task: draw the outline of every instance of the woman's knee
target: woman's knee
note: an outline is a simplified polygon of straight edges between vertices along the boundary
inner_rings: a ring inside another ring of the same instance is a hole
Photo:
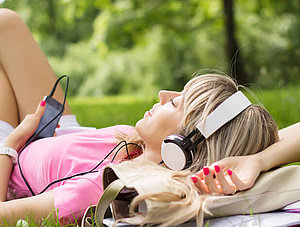
[[[2,31],[7,32],[8,30],[12,30],[19,26],[20,26],[24,23],[19,15],[15,12],[9,9],[3,8],[1,8],[0,11],[0,31]],[[0,33],[1,35],[1,32]]]

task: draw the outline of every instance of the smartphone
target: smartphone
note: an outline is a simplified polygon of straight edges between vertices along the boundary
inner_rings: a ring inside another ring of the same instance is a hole
[[[46,107],[45,112],[41,118],[37,129],[30,139],[28,141],[32,142],[39,139],[48,137],[52,137],[54,133],[60,119],[63,113],[64,109],[64,105],[60,103],[56,100],[50,96],[45,96],[44,100],[46,101]]]

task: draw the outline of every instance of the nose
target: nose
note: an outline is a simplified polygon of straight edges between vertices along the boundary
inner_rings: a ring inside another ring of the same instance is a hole
[[[174,99],[176,97],[181,95],[181,92],[172,91],[162,90],[160,92],[159,90],[159,95],[160,103],[163,105],[172,99]]]

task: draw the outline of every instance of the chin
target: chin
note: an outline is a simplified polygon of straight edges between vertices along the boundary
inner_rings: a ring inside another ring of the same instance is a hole
[[[146,124],[145,123],[143,119],[142,119],[138,121],[135,126],[136,131],[143,141],[146,142],[149,138],[149,128],[145,127],[148,125]]]
[[[143,119],[140,120],[136,123],[135,128],[137,132],[140,136],[142,135],[140,135],[143,127]]]
[[[135,125],[136,130],[138,130],[139,127],[140,129],[142,122],[143,119],[141,119],[138,121],[137,122]]]

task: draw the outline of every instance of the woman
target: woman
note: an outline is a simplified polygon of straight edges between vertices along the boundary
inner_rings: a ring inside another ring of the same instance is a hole
[[[143,155],[137,147],[132,147],[131,154],[157,163],[161,161],[160,149],[163,139],[170,134],[179,134],[186,135],[194,128],[196,124],[238,89],[236,85],[230,78],[218,75],[206,75],[192,80],[187,84],[182,92],[175,92],[163,91],[159,93],[160,103],[154,106],[136,125],[135,129],[128,126],[117,126],[104,129],[66,135],[39,140],[29,145],[20,156],[20,161],[25,177],[37,196],[32,196],[22,179],[17,165],[13,165],[12,159],[7,155],[0,155],[0,224],[4,221],[11,223],[30,214],[38,221],[50,215],[64,221],[80,218],[84,210],[92,203],[96,203],[102,192],[101,179],[103,167],[108,163],[112,161],[111,157],[106,158],[96,171],[91,173],[52,185],[45,193],[37,194],[48,184],[54,180],[93,168],[117,143],[115,137],[119,131],[127,135],[128,141],[143,141],[139,144],[143,149]],[[39,120],[45,109],[45,102],[41,102],[34,113],[35,106],[50,89],[55,80],[54,74],[45,57],[33,39],[28,29],[17,14],[9,10],[0,9],[0,93],[1,112],[0,116],[2,132],[9,132],[8,137],[3,141],[3,145],[18,151],[37,128]],[[236,156],[257,153],[278,140],[276,124],[265,110],[257,106],[252,105],[223,127],[206,141],[198,145],[196,161],[190,169],[195,172],[205,165],[210,164],[228,156]],[[60,126],[69,125],[78,125],[67,104]],[[205,192],[220,190],[214,187],[212,174],[206,174],[207,187],[201,184],[200,190]],[[234,188],[220,181],[220,187],[225,192],[233,192]],[[56,99],[61,100],[64,93],[58,88]],[[115,162],[124,161],[126,156],[119,155]],[[255,140],[248,141],[248,134],[255,135]],[[224,187],[228,186],[229,190],[225,191]],[[242,139],[237,140],[237,135]]]

